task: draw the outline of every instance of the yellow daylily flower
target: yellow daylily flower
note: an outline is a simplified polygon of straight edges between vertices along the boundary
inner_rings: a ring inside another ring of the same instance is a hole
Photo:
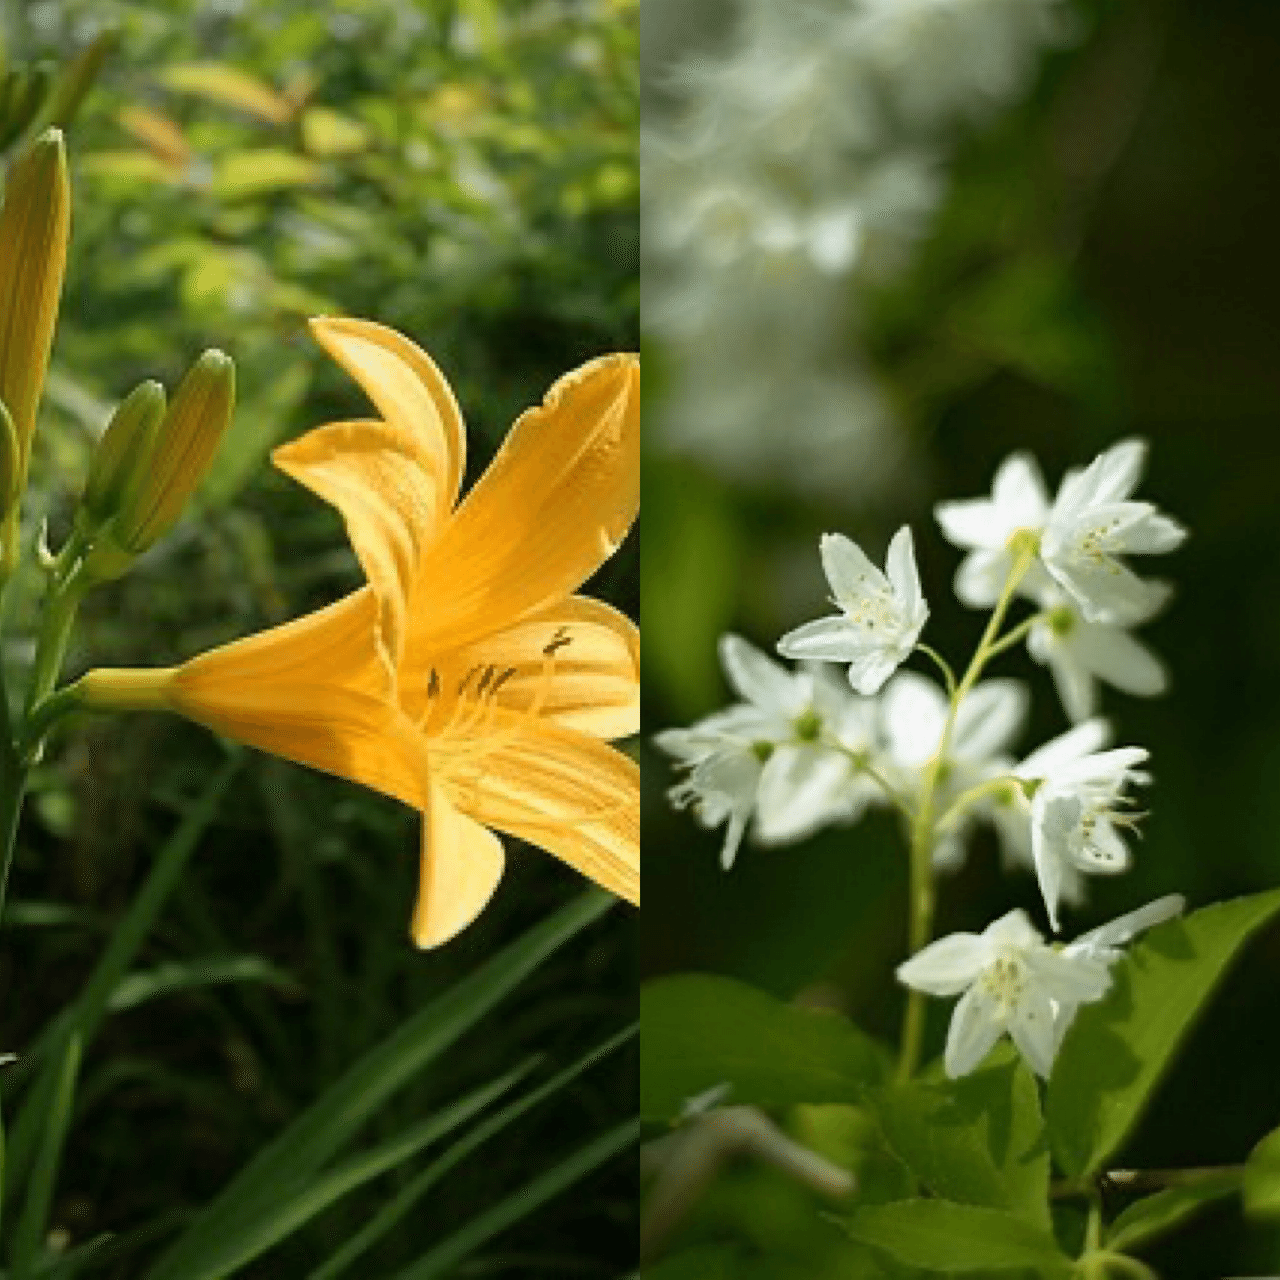
[[[161,671],[94,671],[76,686],[84,706],[169,709],[261,749],[357,781],[418,808],[424,815],[421,878],[411,933],[421,947],[443,943],[474,919],[496,889],[505,858],[496,830],[541,846],[630,902],[639,902],[639,773],[634,761],[605,743],[638,730],[638,629],[624,614],[574,592],[621,543],[639,507],[639,362],[629,354],[594,359],[556,382],[542,403],[519,417],[489,468],[459,504],[466,449],[462,417],[445,378],[422,350],[393,330],[354,319],[320,319],[311,326],[320,343],[365,389],[381,418],[323,425],[275,452],[276,465],[339,509],[368,584],[326,608]]]

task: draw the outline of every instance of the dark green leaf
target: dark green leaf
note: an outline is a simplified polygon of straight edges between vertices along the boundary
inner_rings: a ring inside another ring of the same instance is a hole
[[[1214,905],[1157,928],[1114,967],[1114,986],[1103,1001],[1083,1007],[1068,1034],[1049,1081],[1046,1111],[1053,1151],[1066,1174],[1080,1177],[1097,1171],[1128,1137],[1187,1032],[1236,954],[1250,936],[1280,910],[1280,890]]]
[[[902,1263],[951,1274],[1024,1269],[1034,1269],[1038,1277],[1048,1280],[1071,1276],[1074,1264],[1061,1253],[1049,1232],[1027,1221],[1024,1217],[1002,1211],[935,1200],[909,1200],[861,1209],[850,1220],[847,1227],[854,1238],[883,1250]]]
[[[883,1080],[883,1058],[875,1043],[841,1015],[793,1007],[744,984],[721,977],[685,975],[648,983],[641,991],[641,1105],[644,1118],[665,1123],[677,1117],[688,1099],[721,1085],[731,1085],[727,1098],[735,1104],[780,1105],[804,1102],[855,1102],[867,1087]]]
[[[1255,1146],[1246,1163],[1243,1181],[1244,1206],[1250,1215],[1280,1216],[1280,1128],[1266,1136]]]

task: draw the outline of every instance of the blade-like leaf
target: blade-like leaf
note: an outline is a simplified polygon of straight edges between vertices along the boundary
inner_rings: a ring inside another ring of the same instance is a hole
[[[411,1181],[386,1204],[352,1237],[312,1274],[309,1280],[335,1280],[371,1248],[409,1212],[415,1203],[470,1153],[616,1049],[634,1037],[639,1028],[633,1025],[592,1050],[580,1060],[477,1126]]]
[[[27,1096],[14,1127],[3,1192],[6,1197],[22,1184],[41,1136],[67,1043],[75,1035],[86,1046],[91,1042],[112,995],[214,817],[226,788],[240,763],[238,750],[215,776],[159,853],[143,887],[114,931],[94,971],[73,1006],[58,1017],[14,1068],[9,1080],[16,1083],[24,1068],[43,1059],[46,1065]]]
[[[1060,1252],[1051,1234],[1020,1216],[993,1209],[956,1204],[940,1200],[908,1200],[860,1209],[848,1222],[848,1231],[857,1240],[881,1249],[907,1265],[953,1274],[1022,1269],[1033,1270],[1041,1280],[1064,1280],[1072,1274],[1074,1263]]]
[[[1236,1193],[1241,1187],[1241,1174],[1237,1171],[1223,1170],[1214,1172],[1189,1184],[1160,1191],[1133,1204],[1117,1217],[1108,1230],[1106,1240],[1107,1248],[1116,1251],[1126,1251],[1169,1232],[1212,1202]]]
[[[1280,910],[1279,890],[1214,905],[1156,928],[1115,966],[1113,988],[1103,1001],[1083,1007],[1067,1035],[1048,1084],[1046,1112],[1053,1149],[1064,1172],[1077,1177],[1094,1173],[1118,1150],[1136,1124],[1170,1061],[1233,958],[1250,936]]]
[[[976,1072],[957,1081],[921,1082],[890,1088],[874,1096],[873,1105],[887,1144],[925,1188],[942,1199],[1017,1212],[1048,1229],[1049,1154],[1036,1083],[1017,1055],[1005,1047]]]
[[[290,975],[259,956],[243,955],[210,958],[199,960],[166,963],[149,970],[136,972],[126,975],[111,994],[107,1006],[109,1012],[119,1012],[133,1008],[149,1000],[205,986],[244,982],[260,982],[297,991],[297,983]]]
[[[874,1042],[840,1014],[793,1007],[747,985],[726,978],[694,975],[661,979],[647,984],[641,992],[641,1106],[644,1119],[666,1123],[678,1117],[686,1101],[719,1085],[731,1085],[727,1098],[736,1104],[774,1105],[858,1101],[866,1088],[884,1080],[884,1058]]]
[[[563,943],[615,904],[613,896],[592,888],[501,951],[411,1019],[357,1063],[267,1147],[229,1185],[147,1273],[148,1280],[213,1280],[224,1273],[208,1264],[212,1252],[229,1249],[240,1232],[255,1223],[265,1201],[302,1188],[306,1180],[331,1157],[392,1094],[449,1047]]]
[[[201,1260],[201,1274],[230,1276],[288,1236],[311,1218],[360,1185],[403,1163],[423,1148],[475,1116],[527,1074],[533,1063],[525,1064],[418,1123],[404,1133],[377,1148],[354,1157],[336,1169],[315,1178],[297,1193],[265,1199],[256,1208],[256,1213],[245,1214],[221,1241],[212,1243]]]
[[[1248,1214],[1262,1216],[1280,1216],[1280,1129],[1276,1129],[1266,1136],[1255,1146],[1246,1163],[1243,1184],[1244,1205]]]
[[[517,1222],[599,1166],[639,1140],[641,1121],[637,1119],[622,1124],[600,1136],[530,1182],[518,1191],[480,1214],[409,1267],[398,1273],[393,1280],[432,1280],[454,1274],[454,1268],[494,1236]]]
[[[12,1274],[15,1280],[23,1280],[32,1273],[41,1253],[66,1134],[69,1127],[81,1055],[80,1041],[74,1035],[68,1043],[60,1068],[49,1114],[44,1117],[45,1125],[23,1208],[15,1229],[12,1254]]]

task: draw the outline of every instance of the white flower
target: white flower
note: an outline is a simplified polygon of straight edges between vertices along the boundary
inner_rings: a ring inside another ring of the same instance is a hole
[[[962,793],[1000,775],[1011,773],[1014,761],[1007,751],[1024,722],[1029,700],[1024,686],[1016,680],[998,679],[978,683],[960,705],[946,757],[940,768],[934,814],[941,816]],[[933,680],[913,672],[901,672],[886,686],[881,699],[881,715],[885,747],[884,771],[899,790],[910,795],[918,794],[925,770],[940,746],[949,709],[949,698]],[[963,823],[953,825],[940,836],[934,850],[934,864],[947,870],[963,861],[967,827],[986,810],[977,806]]]
[[[1097,710],[1097,683],[1101,680],[1135,696],[1155,696],[1164,692],[1169,682],[1163,662],[1144,644],[1129,633],[1127,627],[1147,621],[1153,608],[1128,618],[1124,622],[1090,622],[1061,591],[1047,591],[1040,597],[1045,616],[1034,623],[1028,637],[1028,650],[1038,662],[1048,665],[1066,714],[1074,723],[1088,719]],[[1147,604],[1158,608],[1161,602],[1148,599]]]
[[[1169,895],[1094,930],[1062,949],[1049,946],[1021,910],[1014,910],[989,926],[981,935],[958,933],[931,943],[898,968],[897,976],[905,985],[940,998],[964,992],[952,1015],[943,1064],[950,1079],[973,1071],[1005,1032],[1034,1071],[1047,1078],[1066,1031],[1080,1006],[1100,999],[1111,986],[1110,968],[1123,954],[1120,948],[1139,933],[1181,913],[1185,904],[1180,895]]]
[[[1185,897],[1172,893],[1086,933],[1064,948],[1062,954],[1072,958],[1086,957],[1100,960],[1109,967],[1123,956],[1122,947],[1140,933],[1181,914],[1185,908]],[[1062,1001],[1056,1013],[1055,1024],[1055,1054],[1077,1012],[1078,1004]]]
[[[1077,604],[1087,621],[1128,624],[1136,617],[1149,617],[1169,597],[1166,584],[1139,579],[1122,561],[1123,555],[1164,553],[1173,550],[1185,539],[1185,530],[1150,504],[1128,500],[1139,480],[1147,449],[1141,441],[1125,441],[1102,453],[1085,471],[1068,474],[1060,488],[1041,541],[1041,557],[1048,572]]]
[[[897,968],[897,977],[907,986],[940,998],[964,992],[951,1017],[943,1063],[948,1078],[958,1078],[976,1069],[1002,1035],[1007,1033],[1034,1072],[1047,1078],[1060,1040],[1055,1027],[1059,1008],[1079,1005],[1102,998],[1111,983],[1107,961],[1086,952],[1069,956],[1048,946],[1021,910],[1013,910],[989,926],[981,935],[960,932],[934,942]]]
[[[808,623],[780,639],[777,650],[787,657],[849,664],[849,681],[863,695],[875,695],[911,652],[928,617],[928,608],[922,597],[909,526],[903,526],[890,542],[885,573],[881,573],[854,542],[840,534],[823,535],[820,545],[823,567],[840,614]]]
[[[1150,776],[1134,767],[1146,761],[1149,753],[1143,748],[1123,748],[1083,755],[1072,761],[1052,762],[1031,801],[1032,852],[1037,878],[1052,926],[1058,931],[1058,906],[1073,872],[1088,874],[1119,874],[1130,867],[1130,854],[1117,827],[1134,827],[1138,816],[1129,809],[1130,800],[1123,794],[1128,784],[1148,784]]]
[[[992,497],[940,503],[934,513],[944,534],[954,545],[970,551],[958,570],[954,585],[957,596],[966,606],[990,608],[997,602],[1014,561],[1007,544],[1014,533],[1024,528],[1040,535],[1049,517],[1050,503],[1040,469],[1031,455],[1018,452],[1004,460],[995,474]],[[1023,590],[1032,590],[1048,581],[1039,565],[1035,565],[1024,580]]]
[[[874,733],[875,708],[851,694],[842,682],[812,671],[790,672],[737,636],[724,636],[719,653],[731,686],[746,701],[710,716],[687,729],[670,729],[655,735],[655,743],[690,771],[686,780],[669,791],[673,804],[690,807],[707,828],[728,824],[720,861],[730,869],[753,813],[756,837],[767,844],[800,840],[830,821],[854,821],[878,794],[875,784],[857,768],[857,753],[869,753]]]
[[[1009,786],[992,797],[989,812],[999,835],[1006,866],[1015,865],[1034,871],[1035,863],[1032,845],[1032,803],[1024,783],[1039,784],[1106,746],[1110,738],[1110,726],[1105,720],[1097,718],[1084,722],[1040,747],[1007,772],[1010,778]],[[1072,863],[1061,866],[1059,877],[1059,899],[1073,905],[1083,903],[1085,877]]]

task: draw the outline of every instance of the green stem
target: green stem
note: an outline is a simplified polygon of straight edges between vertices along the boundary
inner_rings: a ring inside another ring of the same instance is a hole
[[[993,654],[1001,628],[1018,587],[1037,555],[1036,543],[1028,538],[1020,543],[1002,591],[968,667],[951,696],[948,715],[937,750],[926,766],[919,798],[911,824],[910,863],[909,953],[914,955],[931,941],[935,900],[935,889],[932,861],[936,828],[934,814],[942,769],[948,755],[960,707]],[[898,1075],[900,1081],[911,1079],[918,1067],[923,1045],[926,999],[924,993],[909,988],[904,1019]]]
[[[987,657],[988,661],[1018,644],[1027,636],[1036,624],[1047,619],[1049,615],[1049,611],[1043,611],[1032,615],[1021,622],[988,648]]]
[[[942,655],[929,645],[918,642],[915,647],[917,651],[930,658],[939,669],[944,679],[949,697],[954,697],[957,686],[956,678],[950,665]]]
[[[27,786],[28,772],[21,759],[14,742],[6,684],[0,667],[0,917],[2,917],[10,871],[14,857],[19,820]]]
[[[990,795],[997,794],[1011,787],[1022,789],[1022,781],[1015,776],[1002,775],[968,789],[956,798],[935,824],[935,834],[940,834],[959,821],[976,802]]]

